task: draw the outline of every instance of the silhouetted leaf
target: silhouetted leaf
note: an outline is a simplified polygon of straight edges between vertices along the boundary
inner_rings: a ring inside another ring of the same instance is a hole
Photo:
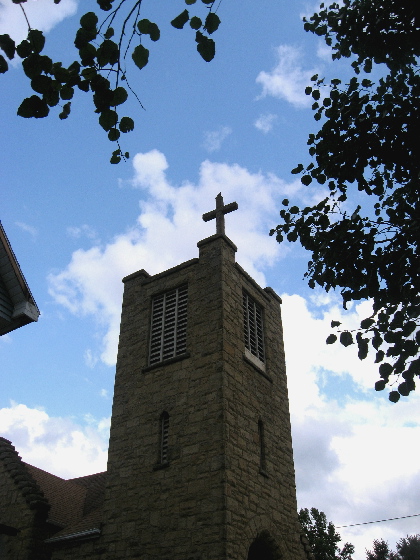
[[[106,40],[98,47],[96,55],[98,64],[102,67],[108,64],[112,66],[118,62],[119,56],[119,50],[118,45],[114,42],[110,40]]]
[[[72,87],[64,86],[60,89],[60,96],[62,100],[71,100],[74,94],[74,90]]]
[[[197,50],[201,56],[206,62],[210,62],[214,58],[215,54],[215,44],[213,40],[203,35],[201,32],[197,31],[196,36],[197,46]]]
[[[116,128],[112,128],[108,133],[108,139],[111,141],[116,141],[119,139],[120,135],[120,131]]]
[[[101,126],[105,131],[109,131],[111,128],[115,127],[118,121],[118,114],[114,111],[109,109],[102,112],[99,118],[99,123]]]
[[[368,344],[368,339],[363,338],[360,334],[361,333],[357,333],[358,354],[359,360],[363,360],[367,357],[369,345]]]
[[[149,50],[142,45],[138,45],[134,50],[132,54],[132,57],[134,62],[139,69],[143,68],[147,65],[149,56]]]
[[[297,174],[303,171],[304,168],[302,164],[300,164],[290,172],[293,174]]]
[[[340,342],[342,345],[346,347],[352,344],[353,344],[353,339],[352,334],[348,331],[343,331],[340,335]]]
[[[52,83],[52,79],[50,76],[42,75],[38,75],[40,76],[35,76],[31,81],[31,85],[32,89],[38,93],[42,94],[46,93],[50,90]]]
[[[14,40],[7,34],[4,34],[0,35],[0,47],[4,52],[9,59],[13,59],[16,51],[15,44]]]
[[[393,366],[390,364],[386,362],[385,362],[380,365],[379,370],[380,375],[384,378],[388,378],[391,374],[393,370]]]
[[[156,23],[154,23],[147,19],[143,19],[138,22],[137,26],[140,33],[149,35],[151,39],[151,40],[155,41],[159,40],[160,36],[160,32],[159,28]]]
[[[71,102],[67,102],[69,103],[64,104],[62,111],[59,115],[59,118],[62,120],[66,119],[69,115],[70,114]]]
[[[39,118],[43,118],[49,115],[49,108],[46,101],[37,96],[33,95],[31,97],[24,99],[18,109],[17,114],[22,117],[27,118],[32,118],[30,117]]]
[[[32,52],[31,44],[26,40],[23,40],[18,46],[17,44],[16,50],[17,54],[22,58],[25,58],[31,54]]]
[[[87,66],[88,65],[94,64],[96,56],[97,50],[95,46],[89,43],[87,43],[87,44],[80,48],[79,51],[79,55],[81,59],[83,65]]]
[[[95,29],[98,22],[98,18],[96,14],[93,12],[88,12],[83,15],[80,20],[80,25],[85,29],[92,30],[90,29]]]
[[[200,29],[202,25],[202,21],[199,17],[195,16],[191,18],[190,23],[190,27],[195,30],[196,30]]]
[[[171,21],[171,25],[176,28],[178,29],[182,29],[189,19],[189,11],[185,10],[182,12],[175,18]]]
[[[43,49],[45,44],[45,38],[42,32],[42,31],[37,30],[35,29],[31,29],[28,33],[28,42],[30,43],[32,51],[35,53],[39,54]]]
[[[8,64],[5,58],[0,53],[0,73],[5,73],[8,69]]]
[[[204,28],[209,34],[211,34],[217,30],[221,22],[219,17],[218,16],[218,15],[213,12],[209,12],[206,18]]]
[[[123,117],[120,121],[119,126],[120,131],[124,133],[131,132],[134,128],[134,122],[131,118],[127,117]]]
[[[111,101],[112,106],[117,106],[124,103],[127,99],[128,98],[128,94],[125,88],[124,88],[120,86],[114,90],[113,94],[112,103]]]
[[[389,394],[389,400],[394,403],[398,402],[400,398],[400,395],[398,391],[391,391]]]
[[[120,149],[113,151],[110,161],[111,164],[116,164],[120,162],[121,160],[121,151]]]
[[[377,391],[381,391],[385,388],[386,384],[386,381],[382,379],[382,380],[377,381],[375,384],[375,390]]]

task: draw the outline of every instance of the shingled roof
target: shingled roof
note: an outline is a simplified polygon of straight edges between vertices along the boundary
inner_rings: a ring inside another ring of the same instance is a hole
[[[3,464],[6,471],[17,486],[17,490],[21,493],[30,508],[38,510],[43,519],[45,529],[44,533],[51,536],[46,542],[52,543],[95,536],[99,536],[102,520],[102,507],[104,499],[107,472],[99,473],[83,477],[66,480],[33,466],[23,462],[12,443],[0,436],[0,460]],[[14,528],[3,526],[5,530]]]
[[[0,221],[0,335],[3,335],[31,322],[37,321],[40,313],[39,310],[27,284],[3,227]]]
[[[75,538],[89,534],[92,536],[100,534],[100,528],[102,520],[102,506],[104,498],[106,478],[106,472],[99,473],[83,477],[66,480],[30,465],[26,465],[28,470],[41,488],[51,507],[49,514],[48,522],[61,529],[47,541],[51,543]]]

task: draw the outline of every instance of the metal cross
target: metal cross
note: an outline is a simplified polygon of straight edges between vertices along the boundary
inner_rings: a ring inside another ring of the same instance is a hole
[[[203,214],[202,219],[206,222],[216,218],[216,234],[225,234],[225,224],[224,215],[238,209],[238,205],[235,201],[224,206],[222,194],[220,192],[216,198],[216,209],[209,212]]]

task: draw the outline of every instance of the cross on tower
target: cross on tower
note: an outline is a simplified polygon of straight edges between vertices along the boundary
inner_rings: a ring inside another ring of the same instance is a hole
[[[202,219],[206,222],[216,218],[216,234],[225,234],[225,224],[224,215],[238,209],[238,205],[236,201],[225,205],[224,206],[222,194],[220,192],[216,198],[216,209],[209,212],[203,214]]]

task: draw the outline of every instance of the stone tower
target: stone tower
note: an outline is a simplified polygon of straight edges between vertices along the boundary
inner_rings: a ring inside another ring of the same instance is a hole
[[[236,247],[224,233],[224,214],[237,208],[236,202],[225,206],[219,194],[215,210],[203,216],[205,220],[216,218],[218,233],[199,242],[199,257],[154,276],[142,270],[126,277],[122,313],[108,463],[108,484],[104,507],[103,545],[108,557],[114,560],[303,560],[306,556],[300,538],[297,509],[280,306],[281,301],[271,288],[262,289],[235,261]]]

